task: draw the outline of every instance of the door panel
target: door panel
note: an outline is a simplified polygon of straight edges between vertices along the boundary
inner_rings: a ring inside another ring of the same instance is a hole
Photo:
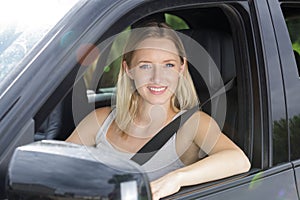
[[[295,178],[296,186],[299,192],[300,186],[300,160],[295,161],[293,162],[295,174]],[[299,196],[298,198],[300,198]]]
[[[8,146],[8,147],[2,155],[1,153],[0,160],[0,180],[5,180],[7,172],[7,167],[9,163],[11,157],[16,147],[20,146],[33,142],[34,132],[34,120],[32,119],[30,119],[21,130],[21,131],[15,134],[15,137],[13,141]],[[5,191],[5,188],[4,181],[1,181],[0,184],[0,199],[4,198],[4,195],[2,191]],[[4,145],[5,144],[0,144],[0,145]]]
[[[262,177],[269,172],[260,172],[253,176],[251,181],[245,184],[215,193],[207,197],[201,198],[200,199],[212,200],[221,199],[239,200],[241,199],[245,200],[262,199],[270,199],[275,200],[280,199],[293,200],[298,199],[296,186],[295,185],[294,173],[292,167],[286,170],[269,176]],[[300,167],[299,169],[299,176],[300,174]],[[281,171],[279,169],[275,171]]]
[[[178,194],[172,195],[169,199],[194,199],[217,200],[254,200],[252,199],[261,200],[294,200],[298,199],[297,194],[297,189],[295,183],[294,171],[291,163],[287,163],[270,169],[265,171],[257,171],[257,169],[253,169],[247,174],[244,178],[239,178],[240,176],[235,177],[231,177],[220,181],[203,184],[182,189]],[[299,169],[299,177],[300,175],[300,167]],[[300,160],[299,162],[299,168],[300,166]],[[247,175],[252,174],[248,176]]]
[[[296,168],[295,169],[295,175],[297,187],[298,191],[300,188],[300,166]]]

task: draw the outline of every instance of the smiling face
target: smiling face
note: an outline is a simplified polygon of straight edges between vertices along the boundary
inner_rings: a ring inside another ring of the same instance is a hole
[[[178,55],[178,52],[174,43],[170,40],[162,38],[147,38],[139,44],[134,53],[129,67],[124,60],[123,65],[128,76],[134,81],[135,87],[142,98],[144,103],[152,105],[163,105],[170,106],[170,102],[171,98],[174,94],[177,87],[180,75],[183,72],[185,63],[183,63]]]
[[[163,112],[167,114],[167,118],[171,120],[175,113],[184,110],[192,108],[199,103],[196,91],[194,87],[193,82],[188,70],[185,50],[182,41],[175,31],[166,24],[153,22],[137,28],[130,30],[129,37],[123,51],[122,60],[122,66],[119,71],[116,96],[115,100],[116,114],[116,123],[121,130],[126,130],[134,121],[133,119],[146,122],[153,111],[161,117]]]

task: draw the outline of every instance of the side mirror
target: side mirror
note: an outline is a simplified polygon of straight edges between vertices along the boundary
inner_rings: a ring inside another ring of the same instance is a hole
[[[127,160],[105,152],[100,152],[96,148],[83,146],[60,141],[46,141],[46,140],[19,147],[16,149],[9,164],[7,186],[9,199],[44,199],[57,199],[61,200],[68,199],[112,199],[129,200],[152,199],[151,194],[150,187],[147,175],[142,171],[141,167],[132,161]]]

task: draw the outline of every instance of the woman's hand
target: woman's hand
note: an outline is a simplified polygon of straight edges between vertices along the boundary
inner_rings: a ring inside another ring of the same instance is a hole
[[[153,200],[157,200],[159,199],[175,193],[178,192],[181,186],[180,187],[179,175],[174,171],[150,183],[152,194],[152,196]]]

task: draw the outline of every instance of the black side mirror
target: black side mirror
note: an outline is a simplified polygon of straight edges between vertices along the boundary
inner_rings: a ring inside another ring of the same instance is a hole
[[[129,200],[151,199],[151,194],[148,177],[136,163],[105,152],[100,152],[96,148],[83,146],[60,141],[41,141],[20,147],[16,149],[9,165],[8,173],[7,188],[9,199],[57,199],[61,200],[68,199],[112,199]]]

